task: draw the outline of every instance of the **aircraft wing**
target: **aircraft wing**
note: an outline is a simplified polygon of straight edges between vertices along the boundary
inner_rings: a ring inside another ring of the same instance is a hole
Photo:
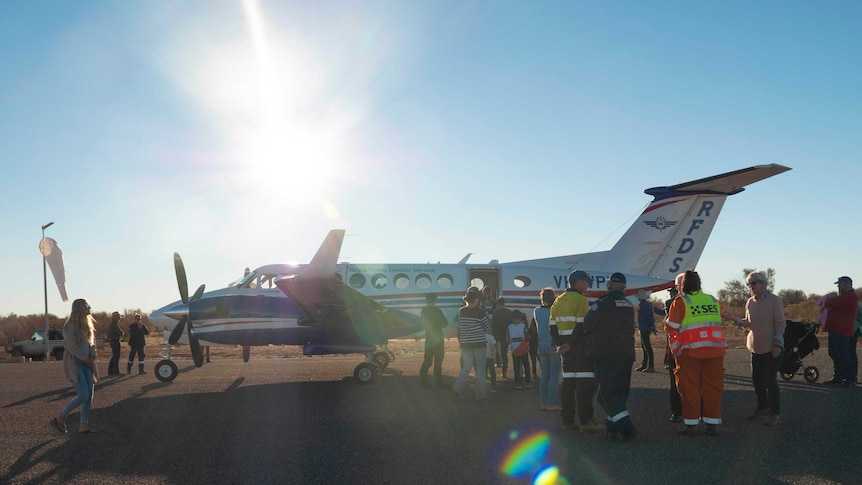
[[[343,283],[336,276],[335,269],[345,230],[331,230],[309,265],[300,274],[277,280],[276,285],[295,303],[305,312],[307,318],[300,322],[301,325],[317,326],[323,329],[330,341],[350,342],[359,339],[363,342],[376,345],[386,343],[389,339],[412,334],[422,330],[419,316],[405,311],[389,309]]]

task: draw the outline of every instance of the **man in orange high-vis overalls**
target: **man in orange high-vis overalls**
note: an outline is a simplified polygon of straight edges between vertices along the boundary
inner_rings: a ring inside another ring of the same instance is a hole
[[[718,434],[717,425],[721,423],[721,399],[723,391],[724,359],[727,347],[721,322],[719,303],[711,296],[702,292],[699,275],[690,269],[677,277],[682,293],[671,305],[665,327],[670,336],[670,349],[676,360],[675,376],[682,403],[684,426],[679,434],[693,436],[700,418],[707,425],[706,434],[713,436]]]

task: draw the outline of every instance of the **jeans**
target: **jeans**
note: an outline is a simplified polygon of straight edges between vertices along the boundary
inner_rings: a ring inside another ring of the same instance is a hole
[[[642,366],[646,368],[653,369],[654,367],[654,356],[653,351],[650,340],[651,331],[647,330],[639,330],[640,341],[643,354]]]
[[[461,356],[463,363],[458,376],[454,384],[453,389],[457,394],[462,395],[466,387],[467,382],[467,378],[471,370],[475,369],[476,400],[481,400],[485,398],[485,381],[484,377],[486,370],[486,349],[484,345],[477,348],[461,347]]]
[[[508,355],[509,341],[506,335],[501,336],[495,336],[496,342],[496,359],[497,365],[501,368],[502,376],[506,378],[508,367]]]
[[[426,339],[425,352],[423,362],[420,368],[420,376],[426,379],[428,371],[433,363],[433,369],[436,381],[439,383],[442,379],[442,363],[445,353],[444,343],[442,342],[436,343],[429,345]]]
[[[529,353],[526,353],[520,356],[516,356],[512,355],[512,363],[514,372],[515,382],[516,385],[521,385],[525,383],[529,384],[531,380],[530,376],[529,357]]]
[[[109,341],[112,353],[111,358],[109,362],[108,369],[109,374],[119,374],[120,345],[120,341],[117,339],[113,339]]]
[[[541,374],[539,382],[540,404],[547,406],[556,405],[556,402],[562,365],[561,359],[552,344],[540,345],[538,352],[539,361],[541,369]]]
[[[777,379],[777,371],[782,359],[781,354],[775,359],[770,352],[763,354],[751,354],[751,366],[753,386],[757,397],[757,410],[769,409],[770,413],[774,415],[780,414],[780,400],[779,389]]]
[[[832,359],[834,368],[833,377],[836,381],[849,380],[853,379],[852,362],[850,348],[850,337],[840,335],[833,333],[829,333],[828,338],[828,343],[829,355]]]
[[[73,400],[68,403],[61,413],[65,418],[71,411],[80,405],[81,411],[80,422],[85,424],[89,422],[89,417],[92,404],[94,390],[93,371],[90,367],[81,361],[77,361],[77,383],[75,387],[77,395]]]

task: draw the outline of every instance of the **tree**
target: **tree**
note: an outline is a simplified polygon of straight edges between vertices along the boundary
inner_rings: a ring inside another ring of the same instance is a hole
[[[758,270],[746,268],[742,270],[743,275],[741,279],[726,281],[724,288],[717,292],[718,299],[727,304],[734,307],[742,307],[750,296],[750,292],[747,286],[746,279],[749,274]],[[774,282],[775,270],[769,267],[765,272],[767,279],[767,288],[771,293],[774,288]]]
[[[778,292],[778,295],[782,300],[785,306],[798,304],[801,303],[807,299],[807,296],[802,290],[784,289]]]

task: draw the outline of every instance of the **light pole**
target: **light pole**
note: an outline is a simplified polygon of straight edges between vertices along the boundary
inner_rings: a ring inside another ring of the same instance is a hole
[[[41,226],[42,230],[42,239],[40,242],[40,250],[43,255],[43,278],[44,300],[44,312],[45,332],[44,336],[45,346],[45,361],[49,361],[50,349],[50,331],[48,315],[47,286],[46,261],[47,256],[50,252],[50,247],[46,248],[41,245],[45,243],[45,229],[46,229],[55,223],[54,222],[50,222]]]

